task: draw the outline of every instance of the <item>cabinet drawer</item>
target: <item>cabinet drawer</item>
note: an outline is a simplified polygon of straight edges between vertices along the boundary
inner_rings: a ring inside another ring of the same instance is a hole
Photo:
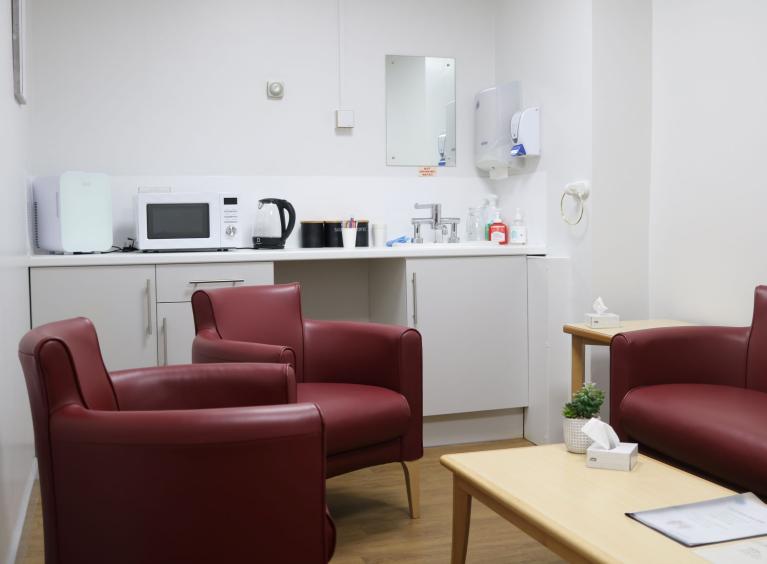
[[[157,265],[157,302],[188,302],[195,290],[248,285],[274,284],[273,263],[269,262],[261,263],[222,263]]]

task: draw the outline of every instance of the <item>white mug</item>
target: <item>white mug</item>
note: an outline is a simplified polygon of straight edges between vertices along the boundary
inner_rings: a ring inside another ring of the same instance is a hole
[[[357,227],[342,227],[342,239],[344,248],[356,248]]]
[[[387,224],[372,224],[372,231],[373,247],[383,247],[386,245],[387,235]]]

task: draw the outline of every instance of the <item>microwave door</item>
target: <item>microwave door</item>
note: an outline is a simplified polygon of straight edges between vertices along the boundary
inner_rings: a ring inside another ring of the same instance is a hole
[[[205,249],[217,248],[219,244],[218,237],[218,228],[214,225],[215,213],[210,202],[147,202],[144,209],[145,217],[145,230],[143,234],[146,243],[141,247],[150,250]]]

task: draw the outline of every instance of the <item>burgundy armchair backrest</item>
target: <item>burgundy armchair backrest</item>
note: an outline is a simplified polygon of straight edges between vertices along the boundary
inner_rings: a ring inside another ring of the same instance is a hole
[[[197,291],[192,297],[196,333],[200,334],[209,331],[216,333],[222,339],[292,347],[296,358],[296,378],[300,383],[304,378],[304,340],[300,285],[295,284],[247,286],[217,289],[211,292]]]
[[[25,377],[31,407],[40,480],[42,491],[44,529],[51,532],[45,552],[58,553],[51,544],[56,542],[55,510],[47,505],[53,504],[53,476],[49,422],[50,414],[62,406],[73,403],[90,409],[112,411],[118,408],[114,392],[102,359],[95,330],[89,319],[77,318],[48,324],[28,332],[21,341],[19,347],[19,357]]]
[[[758,286],[755,291],[755,299],[752,326],[749,341],[746,387],[760,391],[767,392],[767,286]]]
[[[40,406],[46,414],[67,403],[76,403],[90,409],[105,411],[118,409],[116,397],[101,355],[98,339],[93,324],[87,318],[75,318],[45,325],[27,333],[20,342],[19,353],[31,399],[39,406],[32,406],[33,411]]]

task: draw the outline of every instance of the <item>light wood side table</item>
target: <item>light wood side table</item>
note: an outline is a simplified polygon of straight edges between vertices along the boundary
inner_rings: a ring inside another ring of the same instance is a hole
[[[683,326],[688,326],[692,324],[683,321],[663,319],[651,319],[649,320],[628,320],[622,321],[619,327],[603,329],[594,329],[583,323],[568,323],[563,326],[563,331],[571,336],[572,365],[571,372],[571,393],[577,392],[582,386],[585,380],[585,345],[609,346],[614,336],[620,333],[648,329]]]

